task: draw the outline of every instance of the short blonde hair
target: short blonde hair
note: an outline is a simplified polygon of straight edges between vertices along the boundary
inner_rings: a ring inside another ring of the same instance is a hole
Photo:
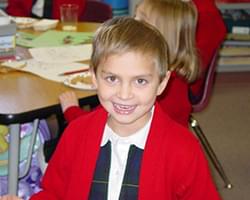
[[[169,67],[168,64],[168,48],[165,39],[157,29],[149,24],[144,22],[140,22],[130,17],[117,17],[107,21],[100,26],[96,32],[93,41],[93,50],[91,58],[91,67],[95,73],[99,65],[103,60],[112,55],[121,54],[129,52],[138,52],[145,56],[150,56],[152,59],[159,72],[160,81],[164,78]]]
[[[172,0],[145,0],[138,6],[143,6],[144,12],[147,18],[146,21],[156,27],[163,35],[168,44],[169,50],[169,61],[171,71],[175,71],[182,76],[189,82],[193,81],[197,78],[199,70],[199,64],[196,47],[195,38],[197,19],[197,11],[195,6],[192,1]]]

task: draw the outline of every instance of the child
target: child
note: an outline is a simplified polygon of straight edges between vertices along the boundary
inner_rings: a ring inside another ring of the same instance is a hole
[[[163,35],[169,46],[170,64],[171,76],[168,87],[158,99],[161,106],[169,115],[173,119],[185,126],[188,127],[188,121],[191,111],[191,106],[188,93],[188,84],[196,80],[199,68],[195,41],[195,37],[197,18],[197,11],[192,1],[172,0],[143,0],[138,6],[136,10],[136,19],[145,21],[156,27]]]
[[[203,86],[204,76],[205,72],[206,72],[214,53],[225,37],[225,27],[222,19],[215,5],[214,0],[143,0],[138,6],[136,12],[136,18],[147,22],[158,28],[165,38],[169,45],[171,71],[172,71],[170,80],[167,88],[164,92],[158,99],[160,104],[163,108],[174,120],[187,127],[190,115],[192,109],[191,102],[199,100],[199,97]],[[200,58],[199,62],[194,58],[196,51],[194,45],[197,47]],[[196,29],[196,17],[198,17],[198,25]],[[197,44],[195,44],[195,36],[196,38]],[[200,77],[198,76],[198,72],[200,73]],[[190,102],[190,96],[192,97]]]
[[[174,120],[187,127],[188,125],[188,121],[191,110],[191,105],[189,101],[188,88],[188,82],[192,82],[196,79],[198,72],[198,60],[196,55],[195,40],[195,36],[197,16],[197,12],[192,2],[186,2],[179,0],[143,0],[138,6],[136,10],[136,19],[145,21],[158,28],[169,45],[170,63],[172,73],[168,87],[158,99],[163,108]],[[74,93],[71,92],[63,94],[59,97],[66,121],[70,122],[82,113],[86,113],[77,106],[76,101],[73,101],[74,97]]]
[[[136,10],[136,18],[147,22],[158,28],[169,44],[170,52],[170,63],[172,72],[168,88],[164,92],[158,99],[163,108],[174,120],[187,127],[188,127],[189,116],[192,110],[191,102],[189,97],[191,96],[191,101],[198,101],[203,85],[205,72],[206,72],[213,54],[223,40],[225,35],[225,27],[223,21],[213,0],[195,0],[193,5],[193,1],[170,0],[143,0],[138,6]],[[65,119],[69,122],[85,112],[79,108],[76,100],[71,101],[75,95],[71,92],[67,94],[61,94],[60,99],[64,113]],[[199,63],[196,58],[195,41],[195,36],[197,41],[198,53],[201,59]],[[197,32],[196,30],[197,12],[194,5],[195,4],[198,11],[198,23]],[[198,72],[200,70],[200,76],[197,80]],[[212,30],[216,29],[216,33]],[[67,104],[63,102],[67,100]],[[213,26],[216,28],[211,28]]]
[[[170,119],[167,115],[155,101],[157,96],[161,94],[166,87],[170,74],[169,70],[168,49],[165,40],[160,33],[150,25],[130,18],[115,18],[104,23],[97,31],[93,41],[93,52],[91,58],[91,69],[101,106],[93,111],[78,118],[69,124],[65,131],[55,152],[49,164],[42,183],[43,190],[32,197],[31,200],[50,200],[63,199],[67,200],[106,199],[112,200],[125,199],[133,200],[137,199],[150,200],[154,199],[175,200],[216,200],[220,199],[211,178],[207,162],[197,139],[186,129]]]

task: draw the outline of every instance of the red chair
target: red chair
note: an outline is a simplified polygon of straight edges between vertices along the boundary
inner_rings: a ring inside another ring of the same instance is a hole
[[[88,0],[90,1],[86,1],[86,8],[84,13],[83,16],[80,17],[80,21],[91,22],[97,22],[101,23],[111,18],[112,18],[113,14],[112,13],[112,8],[110,5],[100,1],[94,0]]]
[[[197,120],[191,115],[190,118],[189,123],[191,127],[201,142],[206,152],[215,168],[221,177],[225,184],[225,187],[229,189],[233,187],[227,176],[221,164],[213,150],[202,130]],[[209,67],[207,72],[206,75],[204,86],[204,88],[202,92],[200,100],[196,103],[192,105],[192,112],[194,113],[202,111],[207,105],[209,101],[211,94],[214,82],[214,78],[217,64],[217,58],[218,52],[215,52],[215,53]]]

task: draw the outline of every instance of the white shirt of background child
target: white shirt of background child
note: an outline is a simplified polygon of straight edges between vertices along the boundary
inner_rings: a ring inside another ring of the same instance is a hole
[[[32,9],[32,13],[36,15],[37,16],[42,17],[43,15],[44,10],[43,12],[45,0],[37,0],[35,4],[33,5]]]

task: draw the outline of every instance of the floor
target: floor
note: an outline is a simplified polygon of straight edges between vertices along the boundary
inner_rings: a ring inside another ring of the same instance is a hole
[[[211,144],[233,185],[233,189],[225,189],[222,181],[212,165],[211,167],[219,192],[224,200],[250,200],[250,158],[249,154],[250,148],[250,72],[239,72],[235,73],[229,72],[231,73],[218,73],[216,78],[215,85],[208,107],[203,111],[194,115],[199,122],[203,130]]]

